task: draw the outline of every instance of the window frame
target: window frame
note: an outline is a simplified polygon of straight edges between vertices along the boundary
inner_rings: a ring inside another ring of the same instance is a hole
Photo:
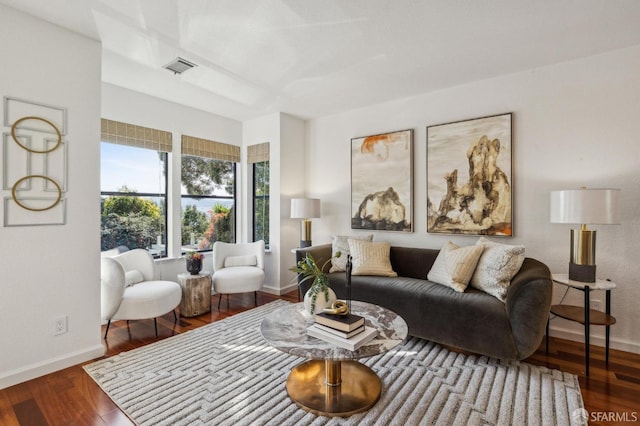
[[[148,149],[164,156],[162,161],[163,167],[161,171],[164,176],[164,195],[161,193],[123,192],[119,191],[104,191],[100,190],[100,197],[118,196],[127,197],[149,198],[150,197],[164,199],[165,208],[164,209],[164,219],[163,223],[164,227],[164,243],[165,247],[164,254],[157,255],[151,254],[156,259],[166,258],[169,256],[170,248],[170,236],[168,224],[168,218],[170,210],[168,184],[169,184],[168,175],[168,164],[170,160],[168,152],[150,149]],[[134,146],[127,146],[131,148],[146,149]],[[101,140],[101,143],[113,143],[107,141]],[[128,145],[119,145],[123,147]]]
[[[180,194],[180,220],[178,221],[180,224],[179,230],[180,240],[180,255],[184,255],[188,251],[200,252],[203,253],[212,252],[213,248],[198,250],[182,250],[183,243],[182,240],[182,214],[183,216],[182,199],[187,198],[199,200],[204,199],[228,199],[233,200],[234,211],[233,218],[234,242],[237,242],[237,215],[238,211],[237,206],[237,188],[238,184],[237,177],[237,163],[234,161],[222,160],[206,157],[200,157],[206,159],[220,161],[227,161],[232,164],[233,184],[233,194],[228,196],[208,195],[200,195]],[[181,154],[181,160],[183,156],[191,156],[198,157],[198,156],[190,154]],[[180,181],[182,185],[182,179]]]
[[[268,194],[258,195],[256,189],[257,191],[256,177],[257,175],[256,170],[257,164],[264,163],[268,163],[269,170],[270,172],[270,160],[259,162],[252,162],[252,210],[253,214],[252,227],[252,241],[256,241],[257,235],[256,237],[257,226],[255,218],[256,218],[256,201],[259,199],[266,200],[268,201],[268,205],[270,208],[270,191],[271,187],[269,178],[268,187],[269,189]],[[270,237],[268,241],[265,242],[265,248],[269,248],[270,244]],[[267,229],[270,230],[270,220],[266,221]]]

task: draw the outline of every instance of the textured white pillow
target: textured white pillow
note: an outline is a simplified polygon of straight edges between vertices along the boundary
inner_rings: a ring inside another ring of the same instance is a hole
[[[256,255],[244,255],[242,256],[229,256],[225,257],[224,262],[224,267],[251,266],[257,266],[257,259]]]
[[[396,277],[397,273],[393,271],[390,261],[390,243],[384,242],[372,242],[355,239],[348,239],[349,248],[352,259],[352,275],[368,275]]]
[[[126,287],[134,285],[143,281],[144,281],[144,278],[142,274],[139,270],[132,270],[125,272],[125,285]]]
[[[520,270],[525,257],[525,247],[522,245],[512,246],[493,242],[482,236],[476,244],[484,247],[483,253],[479,260],[474,274],[470,282],[471,286],[487,293],[495,297],[504,302],[508,288],[514,275]]]
[[[332,236],[332,255],[330,272],[338,272],[346,270],[347,255],[350,254],[348,239],[354,239],[366,241],[372,241],[373,237],[373,233],[368,235],[356,236],[340,236],[338,235]],[[335,257],[339,251],[341,253],[340,257]]]
[[[432,267],[427,276],[427,280],[449,287],[458,292],[464,292],[467,287],[476,267],[479,259],[483,252],[484,246],[480,245],[461,247],[449,241],[440,251]]]

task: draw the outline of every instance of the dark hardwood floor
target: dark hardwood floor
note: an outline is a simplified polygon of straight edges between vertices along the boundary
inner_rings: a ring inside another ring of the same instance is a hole
[[[18,425],[26,426],[39,425],[132,425],[129,420],[84,371],[81,364],[7,388],[0,391],[0,426]],[[586,409],[591,413],[598,412],[601,420],[589,423],[602,425],[633,424],[621,420],[634,420],[640,423],[640,355],[615,350],[611,350],[609,367],[604,363],[604,348],[592,346],[590,377],[584,375],[583,344],[551,337],[549,356],[545,352],[544,342],[535,354],[525,361],[531,363],[557,369],[578,375]],[[158,337],[156,337],[152,320],[131,321],[128,326],[126,320],[112,324],[107,341],[107,356],[112,356],[225,318],[250,309],[254,307],[253,294],[231,295],[228,307],[223,297],[221,309],[217,309],[218,297],[214,296],[212,302],[212,312],[198,317],[190,318],[179,317],[176,324],[171,313],[158,319]],[[297,293],[293,292],[279,297],[265,293],[258,293],[258,304],[262,305],[279,298],[293,302],[297,302]]]

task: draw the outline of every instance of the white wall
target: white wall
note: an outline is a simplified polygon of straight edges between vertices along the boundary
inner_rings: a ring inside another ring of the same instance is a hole
[[[0,38],[2,42],[0,61],[0,95],[13,97],[68,108],[68,133],[64,138],[68,143],[68,191],[64,196],[67,201],[66,226],[0,227],[0,389],[104,354],[100,333],[99,232],[99,164],[101,47],[100,43],[0,5]],[[53,319],[59,316],[68,316],[68,334],[53,336]],[[2,191],[3,198],[11,194],[6,191]],[[5,133],[11,129],[3,127]]]
[[[618,226],[598,226],[597,264],[599,276],[611,278],[619,286],[612,294],[612,312],[619,322],[612,327],[612,347],[640,353],[640,320],[636,306],[640,297],[638,253],[640,249],[640,132],[638,116],[640,112],[640,45],[628,49],[474,83],[309,121],[309,146],[306,154],[308,195],[321,198],[323,205],[322,218],[314,222],[314,243],[329,242],[330,233],[355,234],[366,232],[350,229],[350,138],[410,128],[414,128],[414,233],[375,232],[374,240],[391,242],[395,245],[438,248],[448,240],[465,245],[476,243],[474,237],[438,236],[426,233],[426,126],[508,112],[514,112],[513,136],[514,238],[498,240],[504,243],[525,244],[528,255],[546,263],[553,272],[567,272],[569,251],[569,225],[549,224],[549,194],[552,190],[584,187],[621,187],[622,224]],[[553,319],[552,334],[582,341],[582,327],[562,319]],[[592,327],[592,343],[603,345],[604,328]],[[582,292],[569,293],[565,302],[581,306]],[[554,297],[555,304],[565,287],[555,287]],[[593,299],[604,301],[604,293],[595,293]]]
[[[295,265],[295,254],[290,251],[299,246],[300,236],[300,219],[291,219],[291,198],[306,197],[305,162],[305,142],[307,135],[306,122],[286,114],[281,114],[281,134],[280,167],[281,178],[280,187],[280,215],[275,217],[279,217],[280,227],[280,269],[281,273],[280,280],[280,294],[286,293],[297,288],[296,275],[288,269]]]
[[[269,142],[270,156],[270,195],[278,194],[280,183],[280,113],[275,113],[243,122],[242,134],[244,151],[246,153],[246,146]],[[280,238],[279,225],[276,221],[271,220],[269,226],[270,249],[265,257],[265,277],[264,290],[274,294],[278,294],[280,272],[278,266]],[[245,209],[242,213],[242,222],[249,236],[249,229],[252,219],[248,216],[250,212]],[[279,217],[279,206],[270,199],[270,218]],[[249,185],[248,173],[245,173],[245,183],[246,205],[251,206],[249,199],[251,192]]]
[[[102,84],[102,118],[125,122],[151,128],[172,132],[173,150],[170,157],[173,172],[181,169],[181,138],[183,134],[238,146],[242,145],[242,124],[237,121],[219,116],[109,84]],[[178,274],[185,271],[184,261],[180,258],[181,236],[180,228],[181,208],[180,203],[170,203],[171,215],[168,227],[174,231],[168,259],[163,259],[157,263],[160,274],[163,278],[175,280]],[[170,173],[168,190],[172,199],[180,199],[181,181],[180,173]],[[242,195],[243,181],[242,167],[239,163],[237,170],[237,200],[236,211],[242,212],[244,199]],[[211,257],[207,255],[202,269],[212,271]],[[237,217],[237,228],[242,231],[241,220]],[[242,232],[237,237],[242,239]]]
[[[304,158],[306,134],[306,123],[299,119],[283,113],[274,113],[243,122],[243,142],[244,146],[266,142],[270,142],[270,250],[265,259],[265,271],[266,275],[264,290],[274,294],[281,294],[294,290],[298,285],[292,281],[295,275],[287,270],[295,264],[295,255],[290,251],[298,245],[298,221],[290,218],[290,198],[304,196],[305,180]],[[251,192],[248,188],[246,196],[251,197]],[[245,223],[251,223],[247,216]],[[242,214],[250,214],[249,209]]]

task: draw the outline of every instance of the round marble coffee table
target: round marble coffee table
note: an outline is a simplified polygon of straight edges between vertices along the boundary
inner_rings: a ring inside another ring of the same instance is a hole
[[[338,347],[330,343],[307,335],[306,329],[314,323],[314,317],[305,311],[303,303],[293,304],[273,312],[264,319],[261,325],[262,336],[274,347],[286,353],[311,359],[293,368],[287,380],[287,391],[292,400],[302,408],[319,415],[345,417],[371,408],[380,397],[382,386],[380,379],[372,370],[355,359],[376,355],[387,351],[402,343],[407,336],[408,330],[406,322],[397,314],[385,308],[365,302],[352,301],[352,312],[365,318],[365,325],[378,329],[378,336],[367,344],[354,351]]]

